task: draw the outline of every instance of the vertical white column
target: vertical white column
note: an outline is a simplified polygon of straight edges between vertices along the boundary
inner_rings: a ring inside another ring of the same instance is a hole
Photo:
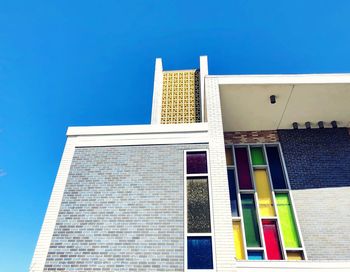
[[[161,122],[161,117],[162,99],[163,79],[163,74],[162,59],[157,57],[155,65],[154,84],[153,96],[152,109],[151,124],[160,124]]]
[[[200,86],[201,112],[201,120],[202,122],[206,122],[206,111],[205,94],[204,90],[205,86],[205,76],[209,75],[208,74],[208,60],[207,56],[200,56]]]
[[[216,261],[217,271],[223,272],[234,271],[235,266],[233,233],[230,204],[229,191],[225,153],[225,149],[223,131],[219,90],[218,79],[206,77],[205,82],[206,102],[208,123],[209,137],[210,164],[211,170],[211,184],[213,208],[214,226]]]

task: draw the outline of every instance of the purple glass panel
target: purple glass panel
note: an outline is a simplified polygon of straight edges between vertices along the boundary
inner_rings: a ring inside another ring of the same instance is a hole
[[[240,189],[253,189],[251,178],[248,155],[247,148],[243,147],[238,147],[240,148],[235,148],[235,152],[237,168],[238,180]]]
[[[206,153],[205,151],[202,151],[198,152],[187,152],[187,174],[202,174],[207,173],[207,158]]]

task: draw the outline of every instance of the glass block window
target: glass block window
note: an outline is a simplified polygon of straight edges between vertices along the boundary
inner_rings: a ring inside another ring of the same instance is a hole
[[[163,74],[162,102],[161,113],[161,124],[195,123],[201,122],[200,79],[200,74],[199,70],[181,70],[179,71],[164,71]]]
[[[187,271],[202,269],[208,270],[214,269],[213,254],[213,239],[211,221],[210,187],[208,169],[207,151],[205,150],[185,151],[185,217],[186,231],[185,235],[186,251],[185,263]]]
[[[306,260],[306,255],[298,223],[293,204],[292,197],[282,153],[279,144],[245,144],[243,145],[229,145],[225,147],[229,188],[231,208],[231,214],[236,260]]]

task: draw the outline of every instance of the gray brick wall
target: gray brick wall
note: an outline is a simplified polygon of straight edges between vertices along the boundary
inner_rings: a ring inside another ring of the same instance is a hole
[[[318,189],[296,190],[293,191],[294,202],[298,216],[307,254],[310,260],[350,260],[350,234],[349,230],[350,224],[350,187],[344,187],[340,188],[328,188]]]
[[[207,148],[207,145],[191,145],[124,146],[76,148],[57,222],[47,258],[44,271],[183,271],[184,238],[183,213],[184,206],[183,195],[183,150],[192,149]]]

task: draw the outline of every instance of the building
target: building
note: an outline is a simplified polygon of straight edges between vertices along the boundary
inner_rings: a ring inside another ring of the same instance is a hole
[[[31,271],[252,271],[350,271],[350,105],[350,74],[279,75],[208,75],[207,57],[201,57],[199,69],[172,71],[163,71],[161,59],[156,59],[152,119],[151,125],[84,127],[68,127],[66,145],[31,266]]]

